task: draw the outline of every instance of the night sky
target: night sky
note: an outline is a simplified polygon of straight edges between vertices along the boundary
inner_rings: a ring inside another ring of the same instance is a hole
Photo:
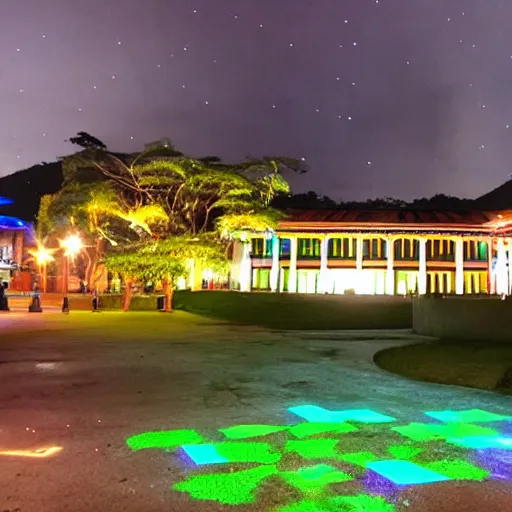
[[[277,153],[306,159],[310,173],[292,180],[296,192],[313,189],[339,200],[390,196],[408,199],[440,193],[475,197],[508,180],[512,155],[512,2],[501,0],[6,0],[0,0],[0,176],[75,151],[65,140],[82,129],[103,140],[114,151],[137,151],[146,143],[168,136],[182,151],[194,156],[219,155],[228,161]]]

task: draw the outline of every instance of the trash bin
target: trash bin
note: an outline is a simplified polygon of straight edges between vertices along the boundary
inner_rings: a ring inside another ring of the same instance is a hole
[[[164,310],[165,304],[165,296],[158,296],[157,299],[157,310]]]

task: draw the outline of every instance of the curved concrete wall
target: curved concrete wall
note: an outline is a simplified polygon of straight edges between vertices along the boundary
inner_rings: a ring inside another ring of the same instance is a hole
[[[491,341],[512,343],[512,299],[502,300],[496,297],[480,297],[419,297],[413,299],[413,328],[416,333],[439,338],[474,341]]]

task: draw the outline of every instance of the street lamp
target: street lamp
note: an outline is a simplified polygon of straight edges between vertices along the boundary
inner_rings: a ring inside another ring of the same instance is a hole
[[[38,273],[41,279],[41,284],[42,292],[46,294],[47,288],[47,264],[55,259],[52,254],[57,250],[53,249],[49,249],[45,247],[39,242],[37,242],[37,248],[35,249],[29,250],[29,253],[33,258],[36,263],[38,269]]]
[[[63,266],[63,299],[62,312],[67,313],[69,312],[69,301],[68,297],[69,281],[69,258],[73,258],[80,252],[83,247],[82,239],[76,234],[70,234],[68,237],[60,242],[61,247],[64,251]]]

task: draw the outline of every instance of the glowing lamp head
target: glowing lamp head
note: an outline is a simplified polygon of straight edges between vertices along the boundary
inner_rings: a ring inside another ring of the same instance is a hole
[[[65,252],[65,256],[73,256],[77,254],[81,250],[83,246],[81,238],[77,235],[69,235],[65,240],[61,241],[61,245]]]
[[[48,263],[54,260],[53,254],[55,251],[55,249],[49,249],[38,243],[37,249],[29,250],[29,254],[31,255],[38,265],[43,265]]]

